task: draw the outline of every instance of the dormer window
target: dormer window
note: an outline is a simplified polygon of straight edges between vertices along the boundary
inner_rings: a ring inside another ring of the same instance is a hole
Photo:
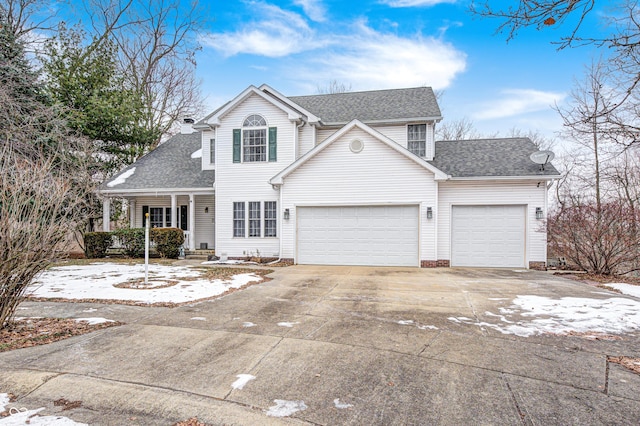
[[[408,150],[418,156],[422,157],[426,157],[426,124],[415,124],[413,125],[408,125],[408,141],[407,146]]]
[[[265,119],[259,115],[255,114],[247,117],[243,124],[242,134],[243,152],[243,162],[262,162],[267,160],[267,125]]]
[[[248,162],[256,162],[277,161],[277,127],[272,127],[268,128],[266,120],[260,115],[254,114],[248,116],[244,121],[241,129],[233,129],[233,163]]]

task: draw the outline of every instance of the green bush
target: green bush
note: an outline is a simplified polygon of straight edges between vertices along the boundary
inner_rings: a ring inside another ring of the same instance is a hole
[[[178,228],[153,228],[150,232],[150,240],[155,243],[156,250],[163,258],[178,258],[180,250],[180,246],[184,243],[184,234],[182,230]]]
[[[112,232],[113,235],[120,240],[124,254],[130,257],[140,257],[144,256],[145,242],[145,232],[144,228],[122,228],[124,229],[119,229]]]
[[[88,232],[83,235],[85,249],[84,247],[85,256],[88,258],[101,258],[105,257],[107,249],[112,245],[112,234],[109,232]]]

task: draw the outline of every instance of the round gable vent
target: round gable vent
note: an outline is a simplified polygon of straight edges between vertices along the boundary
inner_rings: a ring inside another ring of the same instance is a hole
[[[355,153],[358,153],[362,151],[364,147],[364,145],[362,141],[358,139],[355,139],[350,142],[350,150]]]

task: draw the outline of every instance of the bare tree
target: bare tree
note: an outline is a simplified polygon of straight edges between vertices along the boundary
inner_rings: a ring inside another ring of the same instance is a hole
[[[637,108],[640,86],[640,21],[640,3],[636,0],[617,0],[605,5],[606,9],[596,10],[595,0],[525,0],[508,2],[503,6],[495,7],[485,0],[471,4],[472,13],[485,17],[496,18],[501,20],[496,32],[506,32],[508,40],[514,38],[520,30],[531,27],[541,30],[547,27],[562,30],[563,23],[567,26],[557,42],[560,49],[588,45],[605,48],[600,51],[607,56],[606,69],[616,79],[615,86],[620,87],[618,100],[601,110],[602,121],[608,123],[610,136],[626,147],[640,143],[640,121]],[[587,17],[597,12],[605,29],[602,37],[582,36],[580,30]]]
[[[45,0],[0,0],[0,12],[5,18],[5,23],[13,34],[18,38],[22,38],[35,31],[42,31],[47,32],[53,29],[56,24],[54,20],[55,12],[52,2]]]
[[[578,154],[574,156],[577,161],[592,161],[592,173],[587,174],[587,186],[591,186],[590,179],[592,175],[595,180],[593,184],[596,205],[599,210],[602,200],[601,167],[603,160],[602,156],[606,148],[606,144],[611,142],[610,127],[608,123],[609,117],[615,114],[612,107],[616,102],[616,94],[607,83],[607,74],[600,62],[594,62],[587,70],[584,81],[576,81],[575,85],[570,94],[570,104],[566,107],[555,107],[563,121],[564,130],[561,134],[587,151],[588,155],[581,160]]]
[[[327,85],[323,87],[319,86],[317,88],[317,94],[332,94],[350,92],[352,88],[351,84],[347,84],[343,82],[340,82],[336,80],[331,80]]]
[[[0,87],[0,328],[5,327],[13,315],[27,288],[35,276],[65,251],[62,244],[84,215],[86,195],[93,191],[94,185],[89,175],[90,167],[86,164],[94,162],[89,142],[72,135],[58,113],[46,104],[36,76],[25,57],[24,48],[11,29],[0,16],[0,74],[4,83]]]
[[[0,153],[0,179],[2,183],[0,191],[0,328],[5,327],[12,317],[18,304],[23,300],[25,292],[35,276],[43,270],[52,262],[66,254],[65,242],[74,230],[77,222],[81,220],[88,180],[80,179],[76,161],[71,162],[59,155],[51,155],[49,150],[29,149],[26,156],[24,146],[10,142],[4,144]],[[58,147],[65,153],[65,147]]]
[[[148,129],[156,131],[160,134],[166,134],[176,122],[183,117],[193,116],[201,112],[203,105],[202,98],[199,88],[200,83],[195,76],[196,63],[195,56],[200,47],[197,43],[197,33],[204,18],[198,15],[197,5],[193,3],[188,6],[177,0],[92,0],[87,7],[92,20],[93,34],[99,37],[108,37],[115,41],[118,48],[120,66],[129,88],[144,95]]]
[[[477,139],[486,137],[475,128],[473,121],[466,117],[464,117],[458,120],[448,121],[444,121],[436,127],[436,138],[440,140],[462,140]]]
[[[514,127],[508,131],[508,137],[515,138],[527,138],[531,140],[539,150],[553,150],[556,145],[556,139],[552,137],[547,136],[543,134],[538,130],[532,130],[524,131],[521,129]]]
[[[636,225],[640,219],[637,213],[633,211],[622,202],[618,201],[608,201],[601,204],[598,208],[594,205],[584,204],[569,205],[562,208],[550,215],[547,224],[550,248],[552,252],[565,256],[569,263],[591,273],[609,275],[621,275],[640,270],[640,234],[636,230]]]

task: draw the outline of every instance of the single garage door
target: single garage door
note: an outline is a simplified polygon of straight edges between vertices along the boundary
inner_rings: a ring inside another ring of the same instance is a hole
[[[321,207],[297,207],[297,241],[298,255],[297,262],[303,264],[352,265],[419,266],[418,254],[419,228],[419,206],[352,206],[334,207],[323,206]]]
[[[493,267],[525,267],[525,206],[502,205],[504,206],[452,206],[452,266]]]

